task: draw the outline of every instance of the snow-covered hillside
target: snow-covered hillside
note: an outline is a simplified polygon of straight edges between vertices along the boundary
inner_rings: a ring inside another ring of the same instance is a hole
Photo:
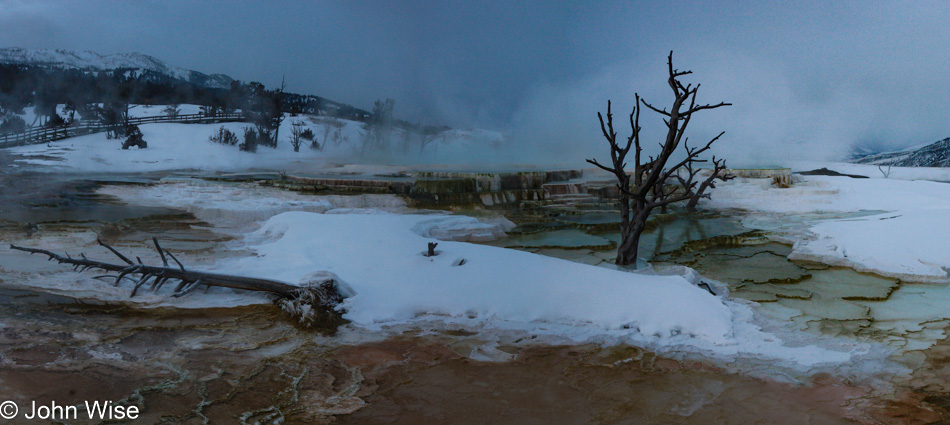
[[[918,146],[898,151],[880,153],[859,158],[854,160],[855,163],[863,164],[886,165],[908,167],[950,167],[950,137],[924,146]]]
[[[124,53],[108,55],[103,55],[90,51],[73,51],[58,49],[38,49],[4,48],[0,50],[0,63],[7,64],[18,64],[78,69],[88,71],[103,71],[119,69],[147,70],[198,85],[215,88],[229,88],[232,80],[229,76],[221,74],[206,74],[169,65],[154,57],[138,53]]]

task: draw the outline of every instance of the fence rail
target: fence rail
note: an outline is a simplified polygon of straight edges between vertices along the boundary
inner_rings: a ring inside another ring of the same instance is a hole
[[[114,126],[106,125],[97,120],[82,120],[58,126],[48,127],[33,127],[23,132],[0,135],[0,148],[4,148],[23,145],[44,143],[76,136],[101,132],[110,130]],[[219,113],[214,115],[196,114],[170,116],[166,115],[128,118],[128,125],[134,125],[163,122],[174,123],[209,123],[243,121],[246,117],[241,113]]]

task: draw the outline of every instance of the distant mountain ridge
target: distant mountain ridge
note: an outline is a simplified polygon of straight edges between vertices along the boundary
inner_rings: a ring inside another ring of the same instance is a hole
[[[233,78],[223,74],[208,74],[172,66],[154,57],[138,53],[124,53],[108,55],[103,55],[90,51],[74,51],[59,49],[27,49],[15,48],[0,48],[0,64],[6,64],[40,66],[46,66],[60,68],[69,68],[95,72],[123,69],[150,71],[204,87],[228,89]]]
[[[922,147],[910,148],[899,151],[879,153],[865,156],[852,160],[855,163],[879,165],[886,165],[912,167],[950,167],[950,138],[946,138]]]

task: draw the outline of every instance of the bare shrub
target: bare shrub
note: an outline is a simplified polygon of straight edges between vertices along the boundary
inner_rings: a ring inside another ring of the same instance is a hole
[[[238,137],[232,132],[222,126],[218,129],[217,133],[209,137],[209,141],[216,143],[232,146],[236,145],[238,142]]]

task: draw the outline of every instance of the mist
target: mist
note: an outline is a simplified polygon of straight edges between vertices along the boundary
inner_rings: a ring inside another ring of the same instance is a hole
[[[524,163],[573,163],[608,152],[596,116],[611,99],[619,136],[629,135],[627,120],[636,92],[658,107],[669,106],[672,97],[666,83],[666,55],[673,50],[675,67],[694,71],[687,81],[702,84],[698,100],[703,103],[729,102],[732,106],[700,114],[690,123],[689,140],[696,145],[723,131],[727,132],[711,152],[735,165],[763,165],[787,159],[843,159],[855,145],[890,150],[950,137],[944,104],[950,93],[944,73],[950,66],[950,28],[945,23],[950,4],[918,1],[911,7],[896,3],[759,2],[595,4],[409,2],[353,2],[339,3],[173,2],[129,4],[110,2],[64,2],[0,0],[0,47],[87,49],[102,53],[139,52],[155,56],[173,65],[276,86],[285,76],[289,91],[322,96],[368,109],[376,99],[396,98],[396,118],[432,125],[498,130],[508,137],[508,145]],[[647,154],[664,131],[660,116],[645,110],[640,117]]]

